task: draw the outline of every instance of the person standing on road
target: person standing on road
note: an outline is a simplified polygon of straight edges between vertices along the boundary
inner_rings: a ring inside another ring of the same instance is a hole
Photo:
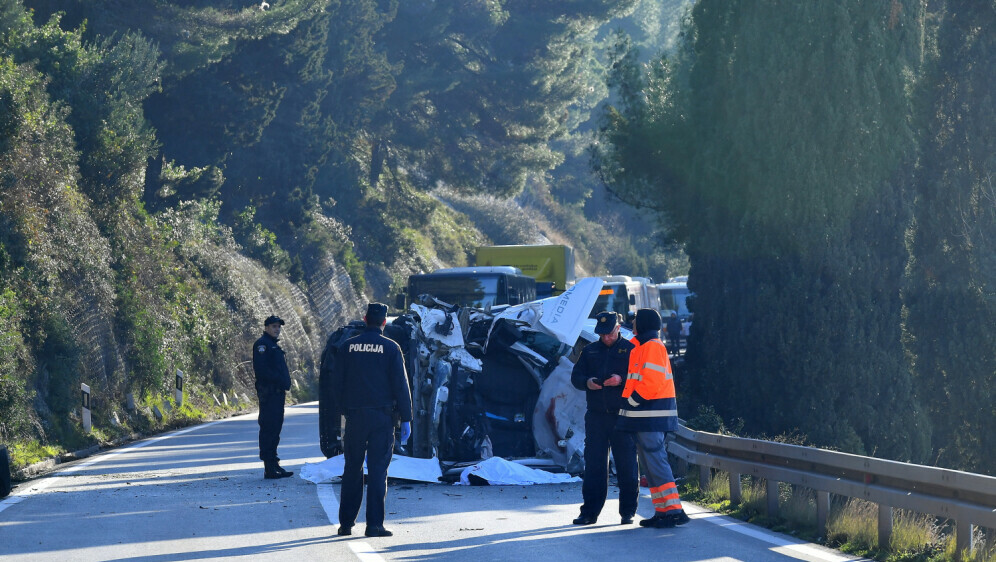
[[[366,455],[368,473],[365,536],[370,537],[393,536],[384,526],[388,466],[391,460],[395,438],[395,415],[401,419],[401,443],[406,443],[411,433],[412,403],[410,388],[401,350],[398,344],[382,335],[386,320],[387,306],[380,303],[370,303],[367,308],[364,332],[345,341],[337,354],[333,374],[333,385],[337,411],[345,414],[346,421],[343,437],[344,469],[342,480],[338,535],[350,535],[361,505],[363,494],[363,462]]]
[[[600,312],[596,317],[595,331],[600,340],[585,347],[572,371],[571,382],[577,389],[586,391],[587,409],[585,416],[585,429],[584,468],[582,490],[583,501],[579,517],[572,521],[577,525],[595,524],[607,497],[609,456],[610,447],[615,461],[620,492],[619,509],[622,524],[631,524],[637,508],[639,493],[639,475],[634,434],[616,430],[617,417],[622,403],[623,375],[628,373],[630,352],[636,346],[619,336],[621,319],[617,312]]]
[[[276,316],[270,316],[264,320],[264,334],[254,343],[252,361],[255,378],[255,387],[259,403],[259,412],[258,417],[260,458],[264,464],[264,479],[274,479],[290,477],[293,473],[280,467],[277,452],[284,416],[285,393],[290,389],[291,380],[283,351],[278,344],[279,337],[284,321]]]
[[[661,317],[655,309],[638,309],[634,323],[636,331],[635,348],[630,354],[630,366],[622,395],[623,401],[617,424],[618,429],[634,433],[640,455],[646,463],[647,479],[655,512],[653,518],[641,520],[640,525],[644,527],[668,528],[687,523],[689,519],[683,510],[674,478],[667,456],[666,444],[668,434],[677,430],[677,419],[676,394],[673,373],[666,348],[660,339]]]
[[[680,354],[680,341],[682,329],[682,322],[678,317],[676,312],[672,311],[667,321],[666,328],[668,343],[668,347],[671,353],[676,355]]]

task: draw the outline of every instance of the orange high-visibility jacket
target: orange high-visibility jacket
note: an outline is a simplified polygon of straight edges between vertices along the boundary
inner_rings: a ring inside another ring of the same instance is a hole
[[[622,394],[623,402],[617,423],[617,428],[626,431],[675,431],[677,427],[677,419],[676,394],[673,373],[665,345],[656,337],[641,344],[635,337],[632,342],[637,346],[630,353],[630,368]]]

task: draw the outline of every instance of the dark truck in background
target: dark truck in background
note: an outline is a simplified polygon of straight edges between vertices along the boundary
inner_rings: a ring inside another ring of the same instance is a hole
[[[488,310],[492,307],[502,305],[516,305],[536,300],[536,279],[525,275],[518,268],[503,266],[490,266],[488,267],[461,267],[440,269],[431,273],[410,275],[406,292],[396,296],[395,307],[403,311],[413,303],[418,303],[420,295],[430,295],[435,299],[455,306],[470,307]]]

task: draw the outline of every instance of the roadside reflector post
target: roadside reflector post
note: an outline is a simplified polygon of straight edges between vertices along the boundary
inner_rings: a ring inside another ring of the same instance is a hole
[[[92,426],[90,403],[90,388],[86,383],[81,383],[82,407],[82,418],[83,428],[86,433],[90,433]]]
[[[181,370],[177,369],[176,371],[175,386],[175,400],[177,407],[182,406],[183,400],[183,378],[184,374]]]
[[[9,467],[9,458],[6,446],[0,445],[0,498],[6,497],[12,491],[11,478]]]

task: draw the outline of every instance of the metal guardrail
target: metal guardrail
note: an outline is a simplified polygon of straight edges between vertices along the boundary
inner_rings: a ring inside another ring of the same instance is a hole
[[[892,533],[893,509],[898,508],[948,518],[955,522],[957,548],[959,552],[974,549],[974,527],[996,528],[996,478],[954,470],[898,462],[820,449],[754,439],[740,438],[690,430],[682,425],[668,445],[669,452],[688,464],[699,466],[700,485],[705,486],[711,478],[711,469],[729,472],[731,503],[738,503],[742,500],[741,475],[747,474],[767,480],[767,504],[769,516],[778,513],[778,483],[783,482],[810,488],[816,492],[817,522],[821,531],[826,528],[830,505],[830,493],[862,499],[878,504],[879,544],[887,546]]]

